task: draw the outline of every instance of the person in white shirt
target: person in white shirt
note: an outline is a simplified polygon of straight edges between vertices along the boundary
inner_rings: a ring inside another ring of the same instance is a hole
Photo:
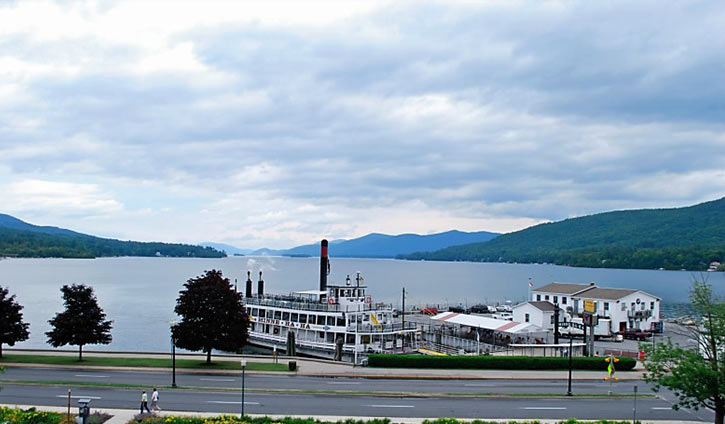
[[[145,408],[146,410],[146,411],[150,413],[151,412],[148,407],[148,397],[145,391],[142,391],[141,402],[140,409],[140,413],[143,414],[144,410]]]
[[[161,409],[158,404],[159,396],[159,394],[157,388],[153,388],[153,390],[151,398],[151,409],[154,411],[161,411]]]

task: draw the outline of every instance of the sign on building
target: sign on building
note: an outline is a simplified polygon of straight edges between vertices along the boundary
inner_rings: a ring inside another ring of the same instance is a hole
[[[595,311],[595,302],[592,300],[584,300],[584,311],[587,312],[594,313]]]

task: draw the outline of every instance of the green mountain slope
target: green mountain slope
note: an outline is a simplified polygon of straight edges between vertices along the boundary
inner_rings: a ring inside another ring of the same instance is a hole
[[[224,257],[224,253],[211,248],[182,244],[173,244],[154,242],[144,242],[124,241],[96,237],[54,227],[41,227],[28,224],[7,215],[1,215],[0,220],[0,256],[36,257],[88,258],[118,256],[160,256],[183,257]]]
[[[426,253],[417,253],[402,257],[408,259],[482,261],[487,262],[519,262],[526,263],[543,262],[576,266],[624,268],[704,270],[712,260],[721,260],[725,255],[725,198],[688,207],[669,209],[653,209],[609,212],[539,225],[516,232],[502,235],[488,242],[463,245]]]

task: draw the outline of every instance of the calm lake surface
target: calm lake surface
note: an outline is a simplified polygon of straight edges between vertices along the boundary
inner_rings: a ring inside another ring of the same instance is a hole
[[[319,258],[255,257],[230,257],[219,259],[153,258],[108,258],[89,260],[61,259],[0,259],[0,285],[8,287],[24,307],[25,320],[30,323],[31,339],[15,346],[25,348],[49,348],[44,333],[49,330],[48,320],[63,308],[59,288],[65,284],[83,283],[93,286],[101,306],[113,322],[113,342],[109,345],[87,346],[92,350],[139,351],[169,351],[169,322],[177,318],[173,311],[178,293],[188,279],[201,275],[205,270],[220,269],[231,281],[238,280],[239,289],[243,290],[247,270],[253,271],[254,291],[259,270],[264,271],[265,293],[281,293],[318,288]],[[408,291],[406,305],[492,304],[509,300],[516,303],[527,298],[529,277],[538,286],[555,281],[581,283],[593,281],[602,286],[641,289],[662,298],[665,312],[667,306],[687,302],[690,284],[695,274],[685,271],[662,271],[577,268],[545,265],[405,261],[373,259],[345,259],[332,257],[329,283],[343,285],[346,275],[360,271],[374,301],[400,305],[402,287]],[[725,285],[723,273],[707,273],[708,281],[720,291]]]

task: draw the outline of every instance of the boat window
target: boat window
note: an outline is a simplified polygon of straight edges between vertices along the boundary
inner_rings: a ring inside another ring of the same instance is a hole
[[[317,317],[318,316],[310,314],[312,315],[309,315],[309,319],[308,320],[310,324],[317,324]]]
[[[327,319],[327,325],[330,326],[334,326],[335,324],[335,317],[333,316],[328,316]]]
[[[361,343],[364,344],[369,344],[370,342],[370,336],[368,335],[361,335]]]
[[[264,317],[265,315],[265,309],[261,309],[261,308],[257,311],[257,315],[254,316]]]
[[[281,311],[277,310],[278,311],[274,311],[274,319],[281,319]]]
[[[323,331],[319,331],[318,333],[318,337],[321,339],[324,339],[325,337],[325,333]]]
[[[289,321],[290,317],[290,313],[288,312],[283,312],[282,316],[282,320],[287,321]]]
[[[355,342],[355,334],[346,334],[346,339],[345,343],[348,344],[354,344]]]
[[[293,322],[298,322],[298,313],[292,313],[290,319]]]
[[[273,318],[273,310],[266,310],[266,317],[269,318]]]
[[[336,325],[339,326],[345,326],[345,321],[344,317],[337,317],[336,322],[337,320]]]
[[[305,314],[299,314],[299,322],[303,324],[307,323],[307,315]]]
[[[334,339],[335,333],[331,332],[328,332],[327,335],[327,340],[325,340],[329,343],[334,343]]]

